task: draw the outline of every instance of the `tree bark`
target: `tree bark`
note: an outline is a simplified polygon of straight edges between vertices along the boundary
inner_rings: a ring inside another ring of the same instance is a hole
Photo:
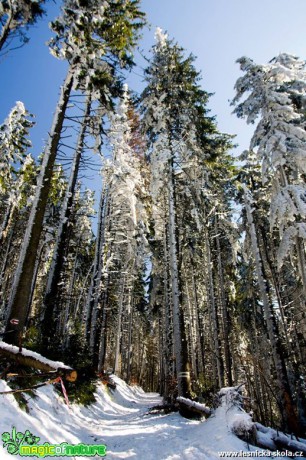
[[[169,163],[168,192],[169,192],[168,203],[169,233],[169,240],[170,270],[172,294],[173,322],[174,344],[174,349],[176,360],[176,371],[178,386],[178,395],[189,398],[191,394],[191,388],[190,371],[188,359],[188,352],[185,328],[183,312],[180,303],[180,284],[178,266],[177,244],[176,233],[176,220],[175,197],[175,192],[173,164],[173,159],[171,159]]]
[[[221,347],[219,335],[219,329],[216,300],[215,299],[214,287],[213,272],[213,267],[211,254],[211,250],[208,232],[206,227],[204,233],[207,264],[207,274],[208,282],[209,302],[211,314],[213,333],[213,342],[214,352],[216,360],[218,382],[219,389],[224,386],[224,369],[223,362],[221,354]],[[206,214],[204,209],[204,215],[206,221]]]
[[[7,342],[17,345],[22,334],[27,318],[28,308],[28,304],[31,293],[31,288],[37,254],[43,225],[43,221],[47,204],[51,183],[52,175],[68,102],[73,83],[73,74],[71,68],[68,73],[62,89],[58,105],[55,113],[47,147],[46,147],[36,190],[35,198],[33,203],[25,236],[22,246],[18,265],[14,280],[9,303],[8,316],[5,331],[5,337]]]
[[[215,222],[216,238],[217,252],[218,268],[219,284],[219,288],[221,308],[222,317],[223,335],[223,339],[224,353],[226,372],[227,382],[228,386],[232,386],[233,384],[231,364],[231,356],[229,338],[229,317],[227,309],[225,291],[224,286],[225,282],[224,281],[223,270],[221,249],[220,240],[218,235],[217,220],[216,216]]]
[[[70,174],[69,182],[64,201],[62,205],[59,225],[50,269],[48,276],[46,291],[43,304],[43,308],[41,314],[41,334],[43,338],[44,349],[48,349],[50,343],[54,338],[56,328],[55,324],[56,320],[56,314],[59,314],[59,301],[60,294],[59,285],[64,264],[66,248],[67,248],[69,236],[69,226],[76,186],[79,167],[83,150],[88,118],[90,114],[91,102],[91,98],[89,94],[86,101],[84,116],[82,121]]]
[[[263,275],[263,270],[259,247],[258,246],[257,236],[247,189],[245,188],[244,193],[248,224],[250,228],[251,242],[253,255],[255,262],[256,271],[261,299],[263,303],[265,320],[266,322],[268,335],[271,345],[274,364],[276,371],[276,377],[279,390],[279,394],[282,407],[282,414],[285,425],[285,428],[294,433],[298,434],[300,430],[296,414],[294,409],[292,397],[288,380],[287,372],[281,347],[280,338],[275,335],[275,321],[274,314],[271,307],[267,293],[266,281]]]
[[[99,289],[102,273],[102,263],[105,239],[106,218],[108,213],[108,203],[109,193],[106,187],[106,190],[102,190],[100,199],[98,221],[97,236],[95,248],[94,264],[90,286],[86,302],[85,315],[85,332],[87,341],[89,345],[91,332],[92,316],[96,309],[100,293],[99,294]]]
[[[122,332],[122,326],[123,304],[124,299],[125,283],[125,274],[122,279],[121,292],[120,290],[118,309],[118,315],[116,339],[115,352],[114,369],[114,373],[119,376],[121,375],[121,366],[120,351]]]

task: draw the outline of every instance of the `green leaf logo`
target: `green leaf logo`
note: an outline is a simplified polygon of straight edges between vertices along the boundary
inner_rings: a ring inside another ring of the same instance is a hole
[[[27,443],[27,444],[31,445],[35,444],[39,442],[40,438],[35,436],[28,430],[25,431],[25,433],[17,432],[15,427],[12,428],[12,433],[6,432],[2,433],[3,447],[7,447],[7,452],[13,455],[18,454],[19,449],[23,442]]]

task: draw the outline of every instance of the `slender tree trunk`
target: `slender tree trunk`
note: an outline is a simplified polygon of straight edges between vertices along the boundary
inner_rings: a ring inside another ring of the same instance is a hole
[[[102,295],[102,316],[101,320],[100,341],[99,347],[98,366],[98,372],[102,372],[104,366],[106,353],[107,341],[107,320],[108,314],[107,310],[109,282],[109,278],[108,277],[107,284],[107,285],[103,294]]]
[[[13,237],[14,233],[14,228],[15,230],[16,223],[13,223],[13,225],[10,230],[7,242],[6,243],[6,248],[1,269],[0,282],[0,289],[2,285],[2,284],[8,264],[10,251],[11,251]]]
[[[33,300],[37,281],[41,259],[44,247],[47,241],[43,241],[39,248],[38,255],[36,260],[35,267],[32,280],[31,292],[28,307],[29,305],[29,310],[27,316],[26,326],[27,326],[29,319],[30,315],[34,312],[31,308],[31,307]]]
[[[166,222],[164,226],[163,243],[163,258],[164,262],[163,267],[163,298],[164,306],[163,313],[164,325],[163,323],[164,331],[164,348],[163,352],[164,364],[164,391],[163,396],[166,401],[171,397],[169,385],[171,379],[172,380],[174,376],[173,362],[171,357],[173,356],[173,320],[171,299],[169,293],[169,261],[168,238],[168,226]]]
[[[114,373],[119,376],[121,375],[121,358],[120,360],[121,355],[120,351],[122,334],[122,326],[123,304],[124,299],[125,283],[125,274],[122,279],[121,289],[120,291],[118,307],[118,314],[116,338],[115,351],[114,369]]]
[[[66,248],[67,248],[69,236],[69,226],[75,193],[79,167],[84,146],[88,118],[90,114],[91,98],[89,94],[86,101],[84,116],[78,138],[70,175],[69,183],[62,206],[59,225],[50,269],[48,276],[46,291],[44,299],[43,308],[41,314],[41,333],[43,338],[44,348],[47,349],[54,337],[56,326],[57,315],[59,315],[59,285],[64,264]]]
[[[254,222],[247,189],[245,188],[244,193],[248,224],[250,229],[252,248],[261,299],[263,303],[265,319],[267,327],[268,336],[271,344],[273,359],[276,371],[276,377],[279,390],[280,399],[282,406],[282,414],[286,428],[291,432],[299,434],[299,429],[297,417],[294,409],[290,386],[288,380],[287,371],[281,347],[280,338],[275,335],[275,320],[273,311],[268,298],[266,281],[263,275],[263,270]]]
[[[231,363],[231,358],[229,338],[229,317],[227,309],[225,291],[224,285],[225,283],[223,273],[222,256],[221,251],[220,240],[218,234],[217,221],[217,217],[215,221],[216,238],[217,252],[218,268],[219,284],[219,288],[221,308],[222,317],[223,335],[223,341],[225,362],[227,382],[228,386],[233,386]]]
[[[4,317],[4,312],[6,311],[7,303],[6,289],[7,281],[5,282],[6,275],[7,268],[9,263],[9,257],[13,244],[13,240],[14,230],[17,222],[13,222],[13,224],[10,230],[9,235],[7,239],[6,245],[6,249],[3,260],[0,276],[0,291],[2,292],[2,296],[0,306],[1,317]]]
[[[106,190],[102,190],[101,195],[99,209],[98,221],[97,236],[95,248],[94,265],[91,282],[86,304],[85,325],[86,337],[89,343],[90,332],[92,321],[92,316],[93,312],[96,307],[97,300],[99,296],[99,286],[101,281],[102,271],[103,255],[105,239],[105,233],[106,219],[108,211],[108,198],[109,194],[107,188]]]
[[[196,332],[196,358],[197,374],[203,373],[205,368],[204,357],[204,337],[201,332],[200,323],[200,312],[198,296],[196,281],[195,276],[195,271],[194,262],[192,256],[190,256],[192,283],[193,295],[194,299],[193,312],[194,319]]]
[[[98,233],[97,238],[95,252],[94,270],[88,297],[87,302],[86,325],[86,334],[89,345],[89,351],[94,363],[96,360],[95,353],[97,342],[98,321],[99,311],[99,304],[101,297],[101,286],[102,274],[104,259],[105,239],[106,227],[109,210],[109,192],[107,188],[105,191],[102,191],[99,215]]]
[[[128,317],[128,334],[127,355],[127,366],[126,379],[128,384],[132,383],[131,382],[131,370],[132,350],[133,346],[132,341],[133,321],[133,303],[131,300],[131,293],[129,293]]]
[[[224,369],[223,362],[221,354],[221,347],[219,333],[219,324],[217,312],[217,307],[216,303],[215,294],[213,275],[213,266],[211,254],[211,250],[208,232],[206,227],[204,232],[206,255],[207,271],[209,299],[209,303],[211,314],[213,333],[213,343],[217,369],[218,385],[221,389],[224,385]],[[206,221],[206,214],[204,209],[204,215]]]
[[[176,238],[176,221],[175,198],[175,191],[173,165],[171,159],[169,166],[168,190],[169,194],[168,201],[169,225],[169,245],[171,286],[172,290],[173,323],[174,343],[174,349],[176,360],[176,370],[178,386],[178,396],[190,397],[191,393],[191,387],[190,372],[188,360],[188,350],[185,329],[184,318],[182,308],[180,304],[180,299],[181,295],[180,290],[180,284],[178,266],[177,241]]]
[[[303,287],[304,301],[305,304],[306,300],[306,263],[305,256],[304,239],[297,237],[296,240],[296,245],[298,264],[299,270],[302,282]]]
[[[22,246],[18,266],[16,272],[9,302],[8,315],[5,331],[5,340],[9,343],[18,345],[27,319],[28,307],[36,259],[43,225],[43,221],[47,204],[49,192],[51,187],[51,180],[66,111],[73,82],[73,73],[70,68],[62,88],[60,97],[54,117],[48,144],[45,151],[37,186],[36,193],[29,219],[25,236]]]
[[[12,219],[11,220],[11,216],[14,212],[15,205],[11,203],[10,203],[7,208],[6,211],[0,230],[0,247],[2,246],[6,237],[7,232],[9,227],[9,224]]]
[[[298,236],[295,239],[296,247],[296,251],[298,264],[298,268],[301,278],[303,289],[304,299],[306,299],[306,271],[305,250],[304,241],[305,240]],[[277,180],[279,184],[279,186],[284,187],[288,187],[289,183],[286,173],[283,166],[278,167],[279,173],[279,180],[277,177]]]
[[[279,281],[278,277],[276,273],[271,259],[269,250],[266,236],[264,228],[261,225],[259,228],[259,234],[261,241],[261,245],[263,249],[263,255],[268,266],[276,295],[283,326],[283,331],[285,336],[288,349],[291,349],[287,332],[288,328],[287,320],[285,314],[284,308],[280,292]]]

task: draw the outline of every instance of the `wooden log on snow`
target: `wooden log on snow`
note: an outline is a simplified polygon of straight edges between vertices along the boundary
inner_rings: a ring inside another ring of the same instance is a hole
[[[211,409],[206,406],[205,405],[195,401],[193,401],[187,398],[182,397],[178,397],[176,400],[179,404],[180,408],[184,408],[190,415],[191,416],[187,418],[192,418],[192,414],[200,416],[207,416],[211,415]]]
[[[292,439],[290,436],[275,430],[269,427],[266,427],[255,421],[254,425],[256,428],[256,446],[273,451],[277,450],[284,451],[286,450],[295,453],[299,452],[302,454],[299,456],[306,456],[306,442],[301,442],[296,439]]]
[[[291,437],[287,436],[282,433],[277,433],[279,434],[274,434],[272,437],[273,441],[277,447],[278,449],[290,451],[294,453],[300,452],[299,456],[306,456],[306,444],[293,439]]]
[[[13,361],[21,365],[34,368],[46,372],[54,372],[55,376],[60,376],[64,379],[70,382],[76,381],[77,377],[77,371],[61,362],[52,361],[35,352],[28,350],[24,348],[20,351],[18,347],[8,344],[0,340],[0,355]]]

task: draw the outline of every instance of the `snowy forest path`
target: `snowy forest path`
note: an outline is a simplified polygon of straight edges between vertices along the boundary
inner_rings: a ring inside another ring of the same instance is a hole
[[[114,391],[99,383],[95,394],[96,402],[87,407],[72,404],[68,408],[63,399],[50,385],[40,388],[36,393],[37,397],[28,399],[28,413],[21,410],[13,396],[9,394],[1,397],[0,402],[1,417],[0,422],[0,433],[9,432],[14,425],[17,431],[22,432],[29,431],[40,438],[39,445],[48,442],[52,444],[60,444],[64,442],[71,444],[79,444],[106,445],[106,459],[159,460],[213,460],[220,459],[219,452],[246,452],[257,449],[248,445],[233,434],[231,428],[233,421],[242,414],[235,407],[221,406],[205,421],[188,420],[175,413],[165,414],[161,412],[149,413],[149,409],[161,403],[162,397],[155,393],[146,393],[138,387],[130,387],[118,378],[112,376],[117,386]],[[12,456],[0,445],[0,460],[13,460]],[[10,390],[8,384],[0,379],[0,391]],[[14,454],[14,459],[25,458]],[[93,460],[101,460],[102,457],[95,456]],[[60,460],[64,457],[51,457],[55,460]],[[89,457],[78,457],[77,458],[83,460]],[[238,454],[236,458],[243,458]]]

